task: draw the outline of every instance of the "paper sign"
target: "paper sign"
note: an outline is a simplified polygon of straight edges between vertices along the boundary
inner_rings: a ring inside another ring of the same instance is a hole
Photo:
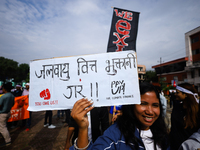
[[[136,53],[133,51],[124,51],[118,52],[89,55],[70,57],[55,58],[42,60],[31,61],[30,66],[30,81],[29,102],[29,106],[28,110],[32,111],[49,110],[55,110],[68,109],[72,108],[75,102],[80,99],[86,97],[93,100],[95,107],[106,106],[129,104],[140,104],[140,99],[137,66]]]

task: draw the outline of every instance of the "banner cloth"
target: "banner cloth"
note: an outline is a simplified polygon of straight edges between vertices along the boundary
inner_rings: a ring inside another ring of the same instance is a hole
[[[118,8],[114,7],[116,8],[113,8],[113,15],[112,20],[111,27],[108,44],[107,48],[107,52],[124,51],[128,50],[132,50],[136,51],[136,41],[138,28],[139,12],[136,12],[128,10]]]
[[[28,95],[24,96],[15,97],[15,101],[14,105],[11,109],[10,111],[11,115],[9,119],[8,118],[8,122],[16,121],[25,119],[29,118],[29,111],[27,110],[29,101],[28,99]]]

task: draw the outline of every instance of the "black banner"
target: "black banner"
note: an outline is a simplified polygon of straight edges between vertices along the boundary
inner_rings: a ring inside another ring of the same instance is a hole
[[[113,11],[113,15],[110,33],[108,45],[107,50],[107,52],[123,51],[128,50],[132,50],[136,51],[136,42],[138,26],[139,14],[139,12],[135,12],[127,10],[116,8],[114,8]]]

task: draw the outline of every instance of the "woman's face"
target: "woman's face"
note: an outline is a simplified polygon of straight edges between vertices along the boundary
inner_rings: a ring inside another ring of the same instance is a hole
[[[139,121],[141,125],[141,130],[148,130],[152,124],[156,121],[160,114],[160,108],[159,99],[157,97],[155,92],[146,92],[145,94],[141,95],[141,104],[136,104],[134,108],[134,113],[136,117]]]
[[[182,91],[176,90],[176,100],[184,100],[186,98],[186,94],[181,92]]]

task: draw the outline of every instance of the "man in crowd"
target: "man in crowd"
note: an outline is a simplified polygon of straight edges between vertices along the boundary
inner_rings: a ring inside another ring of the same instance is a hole
[[[29,95],[29,88],[30,84],[28,83],[25,84],[25,89],[23,91],[22,96],[27,95]]]
[[[16,89],[13,93],[14,96],[17,97],[22,95],[21,85],[16,85]]]
[[[7,121],[10,116],[10,111],[14,104],[14,97],[12,93],[11,92],[11,88],[12,88],[10,83],[7,83],[3,85],[3,91],[4,95],[0,97],[0,132],[3,136],[5,140],[5,144],[4,142],[0,147],[5,146],[7,146],[11,144],[11,138],[6,125]]]
[[[161,93],[161,87],[159,86],[155,86],[159,94],[161,103],[163,108],[163,116],[165,117],[166,116],[167,106],[167,100]]]

